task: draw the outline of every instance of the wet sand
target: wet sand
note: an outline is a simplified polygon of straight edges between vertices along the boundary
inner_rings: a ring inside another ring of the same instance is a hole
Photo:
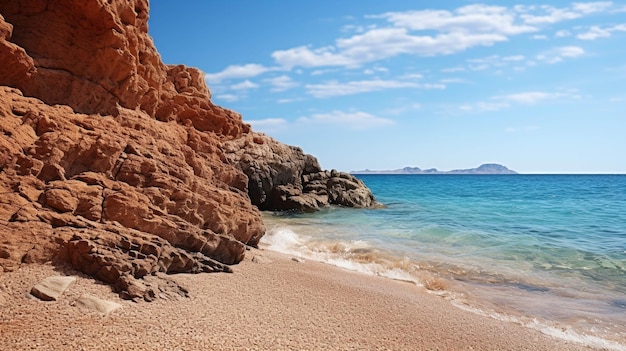
[[[190,297],[167,301],[161,299],[151,303],[120,300],[108,287],[80,274],[48,265],[28,265],[15,272],[0,275],[0,350],[323,350],[590,350],[587,346],[563,341],[513,322],[503,322],[464,310],[414,284],[349,271],[313,261],[298,262],[288,256],[270,251],[251,249],[232,274],[175,275],[170,277],[190,290]],[[58,301],[42,302],[28,298],[27,293],[34,284],[47,276],[75,274],[80,277]],[[74,306],[74,301],[85,292],[119,303],[124,306],[106,316]]]

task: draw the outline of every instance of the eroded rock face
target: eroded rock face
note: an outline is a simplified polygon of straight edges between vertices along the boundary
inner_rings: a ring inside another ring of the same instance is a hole
[[[221,140],[214,135],[198,131],[195,127],[157,121],[144,113],[122,109],[117,116],[86,115],[74,113],[68,106],[49,106],[36,99],[23,97],[18,89],[0,87],[0,223],[3,234],[0,240],[0,263],[4,270],[13,270],[22,263],[47,261],[58,255],[58,247],[66,247],[69,253],[67,257],[76,268],[114,285],[134,298],[143,291],[127,292],[136,279],[155,272],[172,272],[230,271],[229,265],[242,261],[246,244],[254,246],[265,232],[258,209],[251,204],[247,194],[247,178],[240,170],[226,162]]]
[[[261,133],[248,133],[241,138],[224,143],[226,156],[246,174],[249,180],[248,189],[252,202],[262,210],[295,210],[305,212],[310,212],[329,205],[338,205],[350,207],[372,207],[378,205],[372,193],[361,180],[348,173],[335,171],[323,171],[316,158],[303,152],[300,148],[283,144]]]
[[[185,296],[187,291],[162,275],[183,272],[230,272],[230,265],[242,261],[247,245],[256,245],[265,231],[258,209],[310,211],[331,204],[360,207],[376,204],[370,191],[350,174],[322,171],[316,159],[296,148],[251,131],[238,114],[213,104],[202,74],[198,69],[163,64],[147,32],[148,0],[1,0],[0,5],[0,213],[0,273],[17,269],[22,264],[59,260],[112,285],[125,297],[150,300],[165,294]]]
[[[164,65],[148,33],[148,0],[2,0],[0,6],[0,66],[13,68],[0,70],[0,84],[18,88],[27,96],[37,97],[48,104],[62,104],[70,106],[77,112],[89,114],[118,115],[119,107],[142,111],[162,121],[175,121],[192,124],[197,130],[214,132],[223,136],[238,137],[250,129],[248,125],[242,123],[240,115],[211,103],[209,91],[199,70],[181,65],[173,66]]]

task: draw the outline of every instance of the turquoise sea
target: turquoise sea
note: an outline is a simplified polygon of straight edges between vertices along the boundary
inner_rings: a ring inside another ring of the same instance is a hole
[[[626,350],[626,175],[358,175],[385,207],[381,209],[349,209],[332,207],[313,214],[280,213],[266,214],[264,218],[268,232],[261,242],[271,249],[308,259],[323,261],[343,268],[412,282],[462,308],[503,320],[516,322],[558,337],[612,350]]]

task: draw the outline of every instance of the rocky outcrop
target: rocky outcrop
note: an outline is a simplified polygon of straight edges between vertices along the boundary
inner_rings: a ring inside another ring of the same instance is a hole
[[[337,205],[351,207],[371,207],[377,205],[373,195],[361,180],[347,173],[335,171],[323,171],[315,157],[305,154],[301,148],[282,144],[271,138],[259,133],[251,133],[238,139],[228,141],[224,143],[226,156],[232,163],[237,165],[248,177],[248,189],[252,203],[263,210],[293,210],[309,212],[331,205]]]
[[[247,178],[241,171],[229,164],[222,150],[222,141],[214,135],[198,131],[194,126],[160,122],[140,112],[121,109],[117,117],[74,113],[68,106],[49,106],[33,98],[23,97],[18,89],[0,87],[0,147],[0,222],[4,233],[0,241],[0,262],[4,270],[13,270],[22,263],[47,261],[58,255],[59,246],[67,249],[66,258],[77,268],[113,285],[135,297],[147,292],[131,288],[137,278],[154,273],[229,271],[229,266],[243,259],[246,244],[254,246],[265,232],[258,209],[251,204],[247,194]]]
[[[168,273],[226,272],[243,259],[247,245],[256,245],[265,231],[259,209],[309,211],[326,205],[371,206],[374,202],[372,194],[359,180],[345,173],[322,171],[316,159],[297,148],[284,145],[266,136],[252,132],[237,113],[214,105],[200,70],[163,64],[147,32],[148,0],[2,0],[0,8],[0,178],[0,273],[17,269],[21,264],[59,260],[114,286],[124,297],[150,300],[165,294],[185,296],[187,290],[162,277]]]
[[[63,104],[72,107],[74,111],[87,114],[117,115],[120,107],[133,110],[140,110],[161,121],[175,121],[185,124],[192,124],[198,131],[211,131],[223,136],[238,137],[250,129],[248,125],[242,123],[240,115],[211,103],[209,91],[199,70],[180,65],[172,66],[164,65],[148,33],[148,0],[53,0],[3,0],[0,4],[0,67],[13,67],[0,70],[0,84],[18,88],[27,96],[37,97],[48,104]]]

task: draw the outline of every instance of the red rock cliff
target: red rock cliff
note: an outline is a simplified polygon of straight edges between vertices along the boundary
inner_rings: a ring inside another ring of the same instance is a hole
[[[0,38],[5,39],[1,49],[0,63],[13,69],[3,69],[0,73],[0,83],[20,89],[27,96],[34,96],[49,104],[62,104],[70,106],[77,112],[91,114],[117,115],[120,107],[133,110],[140,110],[161,121],[175,121],[192,124],[199,131],[211,131],[228,137],[238,137],[250,128],[242,123],[240,115],[212,104],[209,92],[201,74],[197,69],[181,66],[167,66],[162,63],[148,32],[148,0],[142,0],[3,0],[0,4],[0,14],[5,18],[0,20]]]
[[[115,286],[130,297],[151,297],[155,290],[136,279],[157,272],[227,271],[244,257],[245,244],[255,245],[264,232],[258,209],[251,204],[247,192],[247,176],[230,164],[222,151],[222,141],[240,137],[250,130],[237,113],[213,105],[202,74],[197,69],[163,64],[147,32],[148,1],[56,0],[3,0],[0,4],[0,86],[0,154],[0,270],[13,270],[23,263],[47,261],[54,258],[70,261],[75,267]]]
[[[258,208],[310,210],[330,204],[369,206],[374,204],[372,193],[353,177],[337,172],[322,172],[316,159],[298,148],[285,146],[270,138],[251,132],[239,114],[212,104],[202,73],[190,67],[163,65],[147,31],[148,0],[4,0],[0,2],[0,241],[0,273],[18,268],[21,264],[54,260],[70,262],[75,268],[109,283],[127,297],[151,299],[170,287],[184,296],[185,291],[167,283],[150,283],[139,278],[159,273],[230,271],[229,265],[239,262],[245,254],[245,245],[255,245],[265,232]]]

